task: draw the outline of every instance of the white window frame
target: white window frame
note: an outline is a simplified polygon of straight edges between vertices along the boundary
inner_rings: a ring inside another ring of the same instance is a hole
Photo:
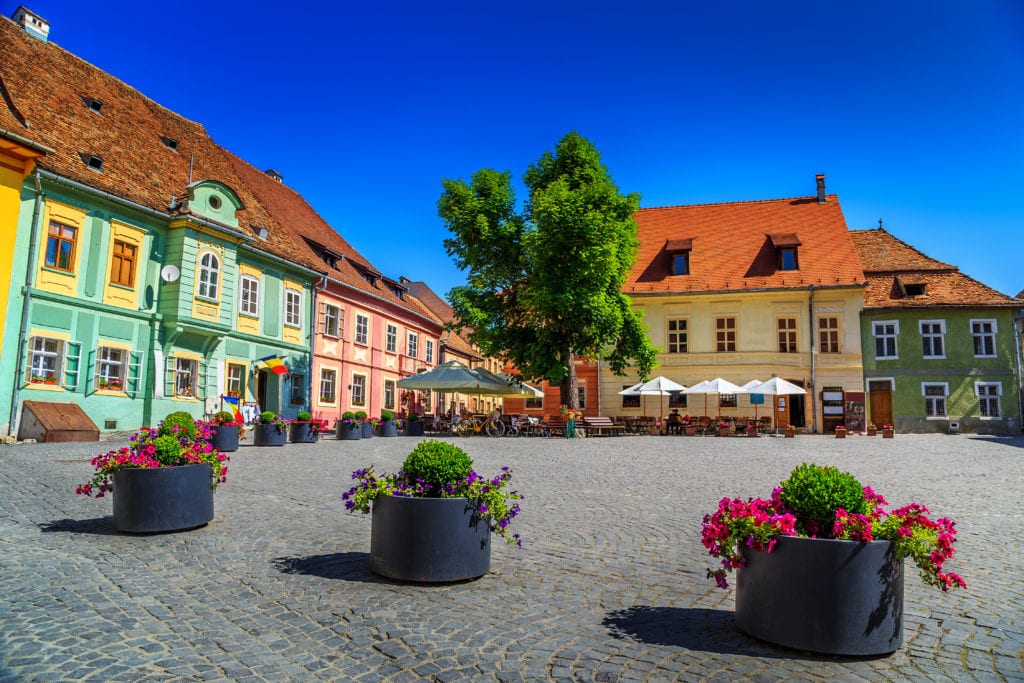
[[[29,358],[26,382],[31,384],[33,377],[53,377],[56,381],[50,386],[63,386],[63,382],[66,348],[66,340],[60,338],[37,335],[33,335],[29,342]],[[56,346],[56,350],[46,348],[48,342],[53,342]],[[53,366],[49,367],[48,359],[52,359]]]
[[[175,356],[173,368],[174,376],[173,390],[175,398],[198,399],[198,382],[200,370],[200,364],[198,359],[189,357],[179,356]],[[186,371],[182,364],[193,364],[192,371]]]
[[[360,313],[356,313],[355,318],[355,324],[354,343],[361,345],[368,345],[369,318],[367,315]]]
[[[199,261],[198,275],[199,285],[197,295],[198,297],[214,301],[218,300],[219,291],[220,269],[220,260],[216,254],[210,251],[202,252]]]
[[[108,391],[125,391],[127,360],[128,350],[123,348],[100,345],[96,351],[96,364],[94,380],[94,385],[96,389]],[[110,380],[116,380],[120,386],[115,388],[109,388]],[[110,352],[116,352],[118,358],[110,358]],[[101,386],[102,381],[107,381],[109,386]]]
[[[259,297],[260,283],[259,279],[250,275],[242,275],[240,279],[239,292],[240,290],[239,303],[239,311],[241,314],[255,317],[259,316]]]
[[[974,392],[979,401],[979,418],[985,420],[995,420],[1002,419],[1001,408],[1002,382],[974,382]],[[992,414],[991,406],[987,408],[983,408],[987,403],[994,402],[996,410],[996,414]],[[995,388],[995,393],[982,392],[982,387],[989,388]]]
[[[872,336],[875,341],[875,358],[878,360],[891,360],[899,358],[898,342],[899,332],[899,320],[887,320],[885,321],[872,321]],[[878,340],[883,339],[887,340],[891,338],[893,349],[893,355],[878,355]],[[879,334],[879,326],[893,326],[893,333]]]
[[[339,338],[342,328],[341,307],[331,304],[324,304],[324,335],[334,338]]]
[[[395,410],[395,404],[397,392],[397,386],[395,380],[385,379],[383,383],[383,408],[386,410]]]
[[[319,403],[327,405],[336,405],[337,401],[337,370],[333,368],[322,368],[320,369],[319,392]]]
[[[412,358],[418,358],[418,334],[413,332],[407,332],[407,353],[406,355]]]
[[[352,377],[351,394],[351,404],[354,406],[364,407],[366,404],[366,375],[353,373]]]
[[[289,374],[290,388],[290,395],[289,397],[291,405],[305,405],[306,383],[304,374]]]
[[[300,328],[302,324],[302,292],[293,288],[286,287],[284,293],[284,307],[285,311],[284,324],[291,327]]]
[[[245,393],[246,375],[246,369],[245,365],[228,360],[226,364],[225,377],[225,393],[229,395],[232,392],[237,392],[238,398],[244,398]],[[232,376],[232,370],[236,368],[240,371],[237,377]]]
[[[586,386],[578,385],[577,389],[578,391],[578,406],[580,410],[586,410]]]
[[[998,357],[997,339],[998,329],[997,320],[993,319],[971,319],[969,322],[973,345],[977,351],[979,339],[991,338],[992,354],[974,352],[974,357],[979,358],[994,358]],[[979,333],[975,331],[975,324],[979,325],[990,324],[992,330],[985,332]]]
[[[385,351],[389,353],[397,353],[397,343],[398,327],[391,323],[386,324]]]
[[[425,340],[425,362],[429,364],[433,364],[434,360],[434,341],[430,339]]]
[[[945,320],[921,320],[919,323],[919,329],[922,339],[922,353],[924,359],[946,359],[945,353],[946,347],[944,340],[946,329],[946,325]],[[934,354],[935,348],[933,341],[938,338],[938,342],[941,347],[941,354]],[[939,329],[937,333],[933,331],[925,331],[925,325],[930,326],[938,325]],[[932,352],[931,354],[925,353],[925,340],[931,340],[930,348]]]
[[[948,420],[948,409],[949,387],[948,382],[921,382],[921,392],[924,399],[924,414],[926,419],[935,420]],[[943,391],[941,395],[928,393],[928,389],[937,387]],[[941,414],[936,410],[941,404]],[[931,414],[929,414],[929,407],[931,403]]]

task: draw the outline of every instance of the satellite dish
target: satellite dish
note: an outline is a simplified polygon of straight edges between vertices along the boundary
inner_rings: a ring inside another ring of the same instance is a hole
[[[178,267],[174,265],[165,265],[160,272],[161,279],[165,282],[169,283],[177,281],[180,275],[180,271]]]

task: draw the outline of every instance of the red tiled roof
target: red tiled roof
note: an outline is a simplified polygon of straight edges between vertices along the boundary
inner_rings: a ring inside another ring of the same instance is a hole
[[[636,263],[623,289],[627,294],[699,292],[704,291],[737,291],[766,288],[805,288],[809,286],[860,286],[865,278],[837,197],[829,194],[824,204],[813,197],[640,209],[635,216],[641,244]],[[688,275],[673,275],[667,244],[686,239],[692,240]],[[772,237],[788,246],[798,246],[799,271],[780,271],[777,267],[777,249]]]
[[[956,270],[956,267],[929,257],[908,244],[896,238],[883,228],[850,231],[862,262],[865,273],[880,272],[947,270]]]

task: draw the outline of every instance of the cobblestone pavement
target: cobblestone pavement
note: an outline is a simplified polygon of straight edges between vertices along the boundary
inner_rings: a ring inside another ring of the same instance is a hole
[[[587,681],[806,680],[1024,680],[1024,572],[1022,568],[1024,439],[897,435],[896,439],[619,437],[580,439],[460,439],[485,476],[507,463],[526,498],[518,525],[525,539],[522,550],[495,542],[491,574],[475,581],[439,587],[389,582],[368,572],[370,517],[344,512],[340,496],[353,470],[369,464],[395,471],[415,441],[405,437],[263,448],[245,445],[232,458],[229,480],[216,494],[216,519],[206,527],[184,533],[137,537],[110,531],[110,499],[92,500],[72,493],[90,474],[89,457],[120,443],[0,445],[0,681],[102,681],[215,680],[261,681],[560,680]],[[952,567],[966,578],[970,590],[944,594],[921,583],[912,564],[907,567],[904,649],[886,658],[824,658],[767,645],[738,633],[733,622],[733,590],[721,591],[704,577],[710,562],[699,541],[700,520],[725,495],[765,495],[802,460],[840,465],[898,504],[919,500],[957,521],[961,536]]]

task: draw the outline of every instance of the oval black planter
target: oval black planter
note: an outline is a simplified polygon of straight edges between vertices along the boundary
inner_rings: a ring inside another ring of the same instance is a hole
[[[218,426],[211,426],[212,435],[210,441],[211,445],[220,452],[232,452],[237,451],[239,442],[239,429],[238,425],[222,425]]]
[[[362,437],[362,430],[360,426],[354,423],[349,425],[344,424],[339,422],[336,429],[336,438],[339,440],[360,440]]]
[[[396,496],[379,496],[373,502],[371,526],[371,568],[374,573],[393,579],[418,582],[448,582],[477,578],[489,571],[491,543],[488,519],[478,517],[466,498],[415,498]]]
[[[391,421],[382,421],[380,424],[380,436],[385,437],[397,437],[397,427],[394,421],[390,420]]]
[[[290,441],[293,443],[316,443],[319,439],[319,433],[315,431],[310,423],[301,423],[292,423],[289,428]]]
[[[211,486],[212,469],[207,463],[172,467],[122,469],[113,474],[113,522],[115,529],[125,532],[138,533],[150,533],[175,531],[195,528],[206,524],[214,518],[213,490]]]
[[[410,421],[406,423],[405,430],[405,436],[424,436],[424,423],[421,421]]]
[[[373,438],[373,425],[370,421],[365,421],[361,423],[361,438],[364,439]]]
[[[772,553],[740,548],[747,565],[737,570],[735,609],[736,625],[744,632],[762,640],[792,648],[827,654],[860,656],[892,653],[903,645],[904,562],[897,558],[888,541],[860,542],[780,536]]]
[[[285,429],[279,429],[273,424],[258,424],[254,426],[253,437],[255,446],[283,446],[287,443],[288,431]]]

